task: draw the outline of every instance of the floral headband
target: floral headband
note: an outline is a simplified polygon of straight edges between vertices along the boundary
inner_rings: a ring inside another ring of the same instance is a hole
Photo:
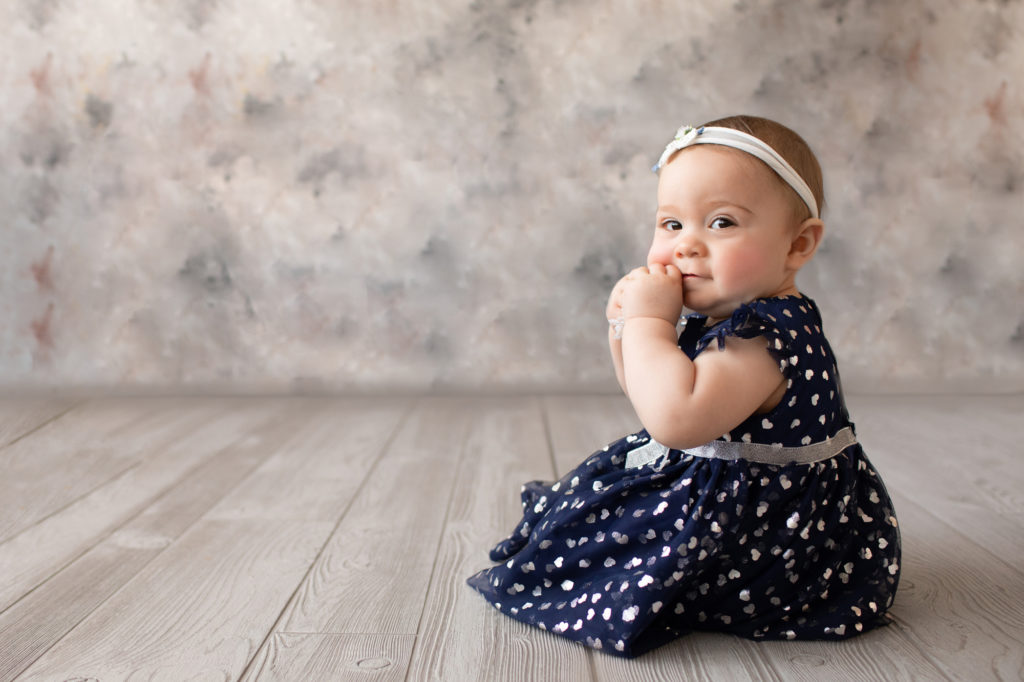
[[[652,171],[658,172],[677,151],[696,144],[715,144],[735,148],[754,156],[764,162],[782,178],[799,196],[808,207],[813,218],[819,218],[819,210],[812,191],[804,180],[782,156],[759,138],[735,129],[722,127],[700,127],[684,126],[679,128],[674,139],[668,144]]]

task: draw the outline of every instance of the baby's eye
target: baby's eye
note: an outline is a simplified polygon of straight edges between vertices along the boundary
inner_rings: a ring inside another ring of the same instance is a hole
[[[735,225],[735,224],[731,219],[721,216],[715,218],[710,222],[709,227],[712,229],[717,230],[726,228]]]
[[[665,229],[669,231],[677,231],[682,229],[682,225],[679,221],[672,219],[667,219],[662,221],[661,226]]]

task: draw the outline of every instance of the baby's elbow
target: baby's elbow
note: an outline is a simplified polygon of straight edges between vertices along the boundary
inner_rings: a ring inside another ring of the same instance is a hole
[[[671,413],[665,413],[658,415],[653,415],[647,420],[642,420],[647,431],[651,438],[672,449],[683,450],[705,444],[714,438],[706,433],[696,425]]]
[[[706,438],[687,433],[682,433],[670,430],[660,436],[647,430],[651,437],[671,449],[678,450],[687,450],[698,446],[707,444],[713,438]]]

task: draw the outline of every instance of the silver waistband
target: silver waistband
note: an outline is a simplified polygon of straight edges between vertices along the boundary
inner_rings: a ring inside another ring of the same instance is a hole
[[[716,440],[709,443],[684,450],[686,454],[707,458],[731,460],[742,459],[748,461],[768,464],[783,465],[795,463],[812,463],[831,458],[857,442],[852,427],[845,427],[828,439],[802,446],[792,447],[775,446],[764,444]],[[670,448],[652,439],[649,442],[629,452],[626,459],[625,468],[641,467],[667,454]]]

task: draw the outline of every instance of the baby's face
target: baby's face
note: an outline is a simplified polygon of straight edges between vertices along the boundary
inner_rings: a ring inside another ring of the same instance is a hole
[[[658,207],[654,237],[648,256],[648,264],[675,265],[683,274],[684,305],[689,309],[716,319],[727,317],[741,304],[758,298],[795,293],[794,272],[787,267],[787,256],[799,221],[783,185],[764,164],[740,151],[715,145],[698,145],[681,150],[661,169],[658,188]]]

